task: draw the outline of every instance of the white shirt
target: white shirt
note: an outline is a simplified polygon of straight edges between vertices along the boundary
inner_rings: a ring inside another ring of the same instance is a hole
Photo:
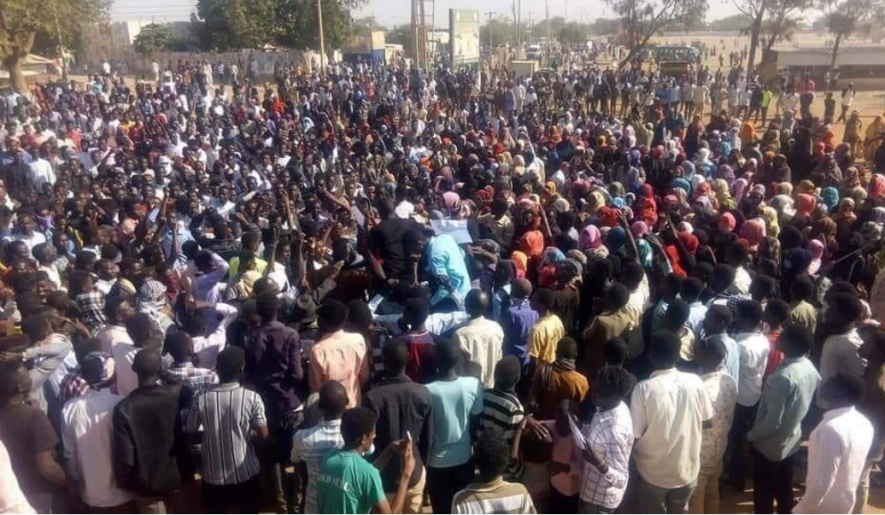
[[[857,328],[853,328],[844,334],[832,335],[826,339],[822,348],[820,366],[821,383],[825,382],[833,376],[840,372],[863,377],[867,365],[866,360],[861,357],[859,351],[864,342],[858,333]]]
[[[228,326],[237,316],[239,312],[237,308],[223,303],[217,303],[213,309],[223,317],[214,332],[205,337],[201,336],[193,338],[193,344],[198,366],[202,368],[215,369],[218,354],[226,347],[226,330]]]
[[[115,364],[115,373],[117,394],[121,397],[126,397],[138,387],[138,381],[137,374],[131,369],[136,355],[140,349],[130,343],[120,342],[116,342],[113,347],[112,353]]]
[[[873,426],[867,418],[853,407],[849,407],[827,411],[820,425],[812,431],[809,442],[808,461],[805,495],[793,509],[793,513],[852,513],[856,498],[856,492],[874,435]]]
[[[738,382],[738,404],[747,407],[755,405],[761,397],[763,377],[770,349],[770,343],[767,337],[759,333],[740,333],[734,337],[740,348],[740,376]]]
[[[13,469],[8,452],[2,441],[0,441],[0,514],[31,514],[35,513],[21,490]]]
[[[116,325],[107,325],[99,331],[96,337],[99,341],[101,345],[101,352],[113,353],[113,349],[117,343],[133,344],[133,342],[129,335],[125,327]]]
[[[631,396],[631,410],[636,441],[634,448],[635,461],[642,479],[654,486],[667,489],[679,488],[695,481],[699,474],[703,422],[712,418],[714,414],[712,405],[705,391],[703,381],[696,374],[684,373],[673,368],[654,372],[649,379],[638,383]]]
[[[122,397],[116,396],[106,389],[100,391],[90,390],[81,396],[71,400],[64,407],[62,413],[62,439],[64,448],[68,474],[78,481],[82,487],[80,493],[83,500],[87,505],[95,507],[113,507],[126,503],[133,499],[135,495],[118,488],[112,466],[112,452],[113,410]]]
[[[56,181],[56,175],[49,161],[41,158],[38,158],[29,165],[30,171],[30,179],[37,192],[42,192],[42,187],[44,183],[49,183],[50,185],[54,185]]]
[[[470,321],[455,332],[455,340],[463,351],[468,353],[472,361],[480,365],[482,371],[480,380],[485,388],[494,388],[494,369],[496,365],[503,357],[503,343],[504,335],[503,330],[498,323],[481,316],[478,318]]]
[[[746,269],[742,266],[735,268],[735,278],[729,290],[732,294],[746,295],[749,294],[749,289],[752,282],[752,279]]]

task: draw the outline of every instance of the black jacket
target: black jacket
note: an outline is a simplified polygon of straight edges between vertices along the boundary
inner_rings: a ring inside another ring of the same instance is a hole
[[[183,438],[182,409],[189,407],[192,396],[191,390],[182,384],[139,387],[115,407],[113,421],[113,467],[118,484],[125,489],[146,497],[162,496],[181,486],[182,476],[181,471],[187,458],[187,447]]]

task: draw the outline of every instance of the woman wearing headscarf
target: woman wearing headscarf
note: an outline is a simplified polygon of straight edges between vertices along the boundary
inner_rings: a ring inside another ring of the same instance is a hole
[[[834,187],[827,187],[822,189],[821,193],[820,202],[822,205],[826,206],[827,212],[832,213],[835,209],[839,203],[840,198],[839,191]]]
[[[885,175],[879,174],[875,174],[872,178],[869,185],[868,190],[868,198],[874,199],[878,202],[881,202],[881,200],[885,195]]]
[[[825,251],[825,245],[819,240],[813,239],[809,241],[807,246],[812,255],[812,259],[807,272],[812,275],[817,274],[821,267],[823,258]]]
[[[772,206],[765,206],[760,211],[761,218],[765,221],[766,229],[766,233],[768,237],[778,238],[779,234],[780,234],[779,219],[777,211]]]
[[[817,200],[814,196],[804,193],[799,193],[796,198],[796,210],[798,216],[809,217],[816,208]]]
[[[810,236],[813,238],[821,240],[829,250],[836,245],[836,241],[837,225],[830,217],[824,217],[817,220],[812,226]]]
[[[850,236],[854,229],[855,222],[857,221],[857,216],[855,212],[855,201],[850,198],[844,198],[839,203],[838,212],[833,215],[833,219],[837,226],[836,238],[841,240]]]
[[[520,251],[513,251],[510,258],[514,265],[516,272],[516,278],[525,278],[528,270],[528,266],[529,258],[524,252]]]
[[[824,187],[831,186],[838,187],[842,180],[842,173],[836,162],[833,154],[829,153],[824,155],[822,159],[814,169],[811,174],[811,179],[815,185]]]
[[[858,111],[854,110],[846,122],[845,131],[843,139],[844,142],[850,145],[852,155],[858,155],[861,150],[860,144],[861,142],[861,133],[863,125]]]
[[[713,184],[713,188],[718,202],[720,211],[730,211],[736,209],[736,203],[730,192],[728,183],[723,179],[717,179]]]
[[[865,132],[864,145],[864,157],[867,162],[872,162],[877,151],[882,142],[883,133],[885,133],[885,122],[883,122],[883,117],[880,115],[875,117],[874,121],[868,126]]]
[[[766,225],[764,220],[759,218],[753,218],[746,221],[741,225],[740,232],[740,236],[748,242],[751,250],[756,251],[766,236]]]

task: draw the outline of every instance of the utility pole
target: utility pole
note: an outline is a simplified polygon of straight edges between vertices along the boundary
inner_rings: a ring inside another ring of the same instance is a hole
[[[493,50],[493,37],[492,33],[491,24],[492,16],[496,13],[490,12],[486,12],[485,14],[487,17],[488,42],[489,48],[489,58],[490,62]]]
[[[517,18],[516,22],[517,40],[517,48],[521,48],[521,1],[523,0],[518,0],[517,7]]]
[[[319,41],[320,47],[320,74],[324,73],[325,63],[325,58],[324,35],[323,25],[322,10],[322,0],[317,0],[318,18]]]
[[[59,50],[60,62],[62,70],[62,79],[67,81],[67,68],[65,56],[64,48],[57,10],[55,12],[55,24],[57,32]]]
[[[549,67],[550,57],[551,30],[549,14],[549,0],[545,0],[545,5],[546,29],[547,33],[546,38],[546,62]]]

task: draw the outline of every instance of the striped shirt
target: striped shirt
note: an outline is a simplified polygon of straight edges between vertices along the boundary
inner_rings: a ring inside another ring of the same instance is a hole
[[[297,431],[294,436],[291,457],[293,463],[305,462],[308,473],[305,506],[305,513],[317,513],[318,502],[316,480],[322,464],[332,451],[343,448],[344,442],[341,432],[341,419],[322,421],[314,427]]]
[[[531,497],[523,484],[506,482],[500,477],[489,483],[472,483],[453,497],[452,514],[485,514],[489,513],[504,514],[532,514],[536,513]]]
[[[493,427],[498,428],[509,443],[512,439],[518,426],[524,418],[524,412],[522,404],[514,393],[496,389],[487,389],[483,395],[483,411],[480,418],[480,432]]]
[[[250,436],[251,430],[267,426],[263,401],[258,394],[241,386],[237,383],[224,383],[212,387],[201,395],[196,396],[188,418],[187,427],[188,432],[196,433],[202,421],[204,431],[203,444],[203,480],[212,485],[228,485],[244,483],[259,473],[259,464]]]

